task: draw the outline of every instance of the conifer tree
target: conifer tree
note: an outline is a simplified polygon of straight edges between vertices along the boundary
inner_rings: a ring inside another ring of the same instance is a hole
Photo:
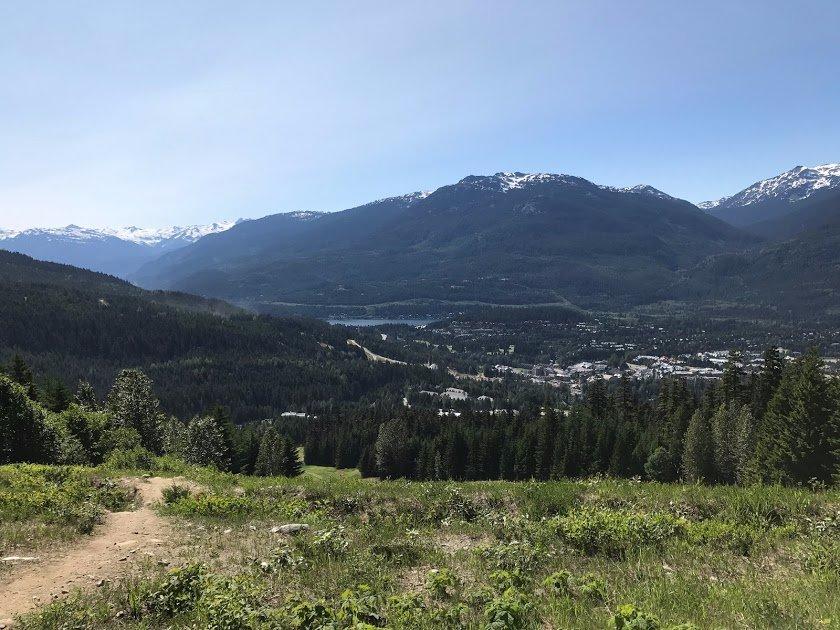
[[[714,446],[715,481],[730,484],[735,482],[737,465],[736,444],[736,427],[738,420],[738,409],[734,402],[727,404],[722,404],[715,413],[712,419],[712,431]]]
[[[142,446],[157,454],[162,452],[163,443],[160,425],[164,417],[159,410],[159,401],[154,395],[152,389],[152,382],[141,370],[127,369],[120,372],[115,381],[107,400],[107,406],[115,425],[135,429],[140,436]]]
[[[686,432],[682,462],[683,466],[683,472],[687,480],[693,482],[713,480],[715,473],[712,429],[710,420],[699,408],[692,416]]]
[[[280,442],[280,447],[282,455],[281,460],[281,475],[288,477],[295,477],[300,475],[303,471],[302,465],[297,447],[291,439],[285,437],[281,437]]]
[[[768,482],[780,482],[788,484],[804,483],[813,478],[822,482],[830,482],[837,471],[836,445],[840,435],[840,418],[838,414],[837,401],[833,399],[832,391],[823,374],[822,361],[815,352],[809,352],[786,372],[770,403],[758,433],[755,459],[752,468],[756,478]]]
[[[732,350],[729,354],[720,383],[721,397],[725,403],[739,402],[742,394],[742,382],[744,378],[744,372],[742,366],[742,358],[739,352]]]
[[[273,426],[269,426],[265,431],[260,442],[259,450],[254,467],[254,475],[261,476],[278,476],[283,474],[283,451],[280,436]]]
[[[38,396],[37,389],[35,385],[33,373],[28,365],[19,354],[14,354],[11,360],[8,369],[8,374],[11,380],[22,386],[26,392],[27,396],[32,400],[37,400]]]
[[[736,422],[734,445],[735,459],[735,481],[739,484],[745,484],[749,478],[749,465],[755,451],[755,420],[749,407],[744,405],[741,409]]]
[[[185,442],[183,453],[184,461],[201,466],[213,466],[220,470],[230,470],[230,456],[225,443],[224,434],[217,422],[212,416],[199,416],[190,421],[186,429]]]
[[[89,411],[97,411],[99,407],[99,404],[94,390],[91,384],[85,380],[80,380],[78,384],[76,393],[74,395],[74,400],[76,404]]]

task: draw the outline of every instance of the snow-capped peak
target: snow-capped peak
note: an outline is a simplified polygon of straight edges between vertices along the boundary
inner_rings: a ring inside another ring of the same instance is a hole
[[[550,182],[576,186],[588,182],[581,178],[563,174],[508,172],[499,172],[489,176],[468,176],[459,181],[458,185],[499,192],[507,192],[512,190],[521,189],[533,184]]]
[[[719,207],[729,208],[740,207],[771,200],[782,201],[792,203],[806,199],[819,190],[827,188],[840,188],[840,164],[836,163],[811,167],[797,166],[792,169],[774,177],[757,182],[735,195],[714,201],[709,201],[698,204],[700,208],[707,210]]]
[[[222,221],[206,225],[184,226],[173,226],[155,229],[143,228],[132,226],[117,228],[85,228],[73,224],[59,228],[33,228],[19,231],[13,230],[0,230],[0,240],[31,237],[36,238],[45,238],[49,240],[94,241],[100,241],[113,238],[153,247],[165,244],[180,242],[185,244],[193,242],[206,235],[225,231],[240,221]]]
[[[602,189],[620,193],[642,195],[648,195],[657,197],[663,199],[673,199],[675,198],[652,186],[645,184],[639,184],[631,187],[622,187],[598,186]]]

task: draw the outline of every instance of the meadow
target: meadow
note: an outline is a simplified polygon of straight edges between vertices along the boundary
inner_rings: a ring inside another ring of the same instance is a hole
[[[422,482],[370,480],[324,467],[311,468],[298,478],[255,478],[222,473],[159,458],[149,471],[20,465],[0,467],[0,546],[16,553],[52,540],[71,546],[73,537],[96,535],[96,515],[107,509],[125,509],[130,501],[117,480],[130,475],[178,475],[155,508],[177,531],[170,566],[146,563],[98,589],[74,592],[17,620],[20,628],[397,628],[840,628],[840,493],[837,489],[682,485],[599,478],[548,482]]]

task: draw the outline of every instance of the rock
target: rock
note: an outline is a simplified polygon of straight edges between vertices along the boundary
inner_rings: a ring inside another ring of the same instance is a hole
[[[99,588],[103,587],[105,585],[106,581],[107,580],[101,579],[96,582],[96,587]]]
[[[225,529],[223,532],[224,535],[228,535],[232,533],[232,529],[228,528],[229,529]]]
[[[271,533],[275,533],[288,534],[296,533],[300,531],[305,531],[310,529],[310,525],[306,524],[295,523],[291,524],[287,524],[279,526],[275,526],[270,529]]]
[[[170,561],[165,559],[160,559],[162,560],[158,560],[157,564],[160,566],[166,566],[170,564]]]

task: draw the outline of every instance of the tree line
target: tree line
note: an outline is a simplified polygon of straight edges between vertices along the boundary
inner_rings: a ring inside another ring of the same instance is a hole
[[[268,421],[251,423],[241,427],[232,423],[228,410],[218,406],[185,422],[162,411],[150,378],[140,370],[128,369],[120,371],[104,402],[97,400],[96,393],[89,383],[82,381],[73,394],[60,381],[48,380],[45,386],[39,388],[29,366],[16,354],[0,376],[0,464],[22,462],[97,465],[106,463],[116,467],[141,468],[151,465],[156,456],[168,455],[178,457],[191,464],[214,467],[220,470],[266,476],[296,476],[302,472],[302,463],[294,439],[280,432],[275,423]]]
[[[611,387],[601,378],[588,384],[583,399],[562,410],[548,404],[492,413],[465,412],[459,417],[440,417],[432,411],[382,406],[330,414],[313,423],[305,438],[306,463],[344,467],[358,466],[363,475],[387,478],[434,479],[551,479],[605,474],[620,477],[640,477],[665,482],[680,480],[723,484],[746,483],[827,484],[837,481],[840,473],[840,383],[825,376],[822,359],[814,352],[786,362],[776,349],[768,349],[760,370],[746,375],[737,352],[731,354],[722,378],[698,391],[686,378],[666,378],[653,399],[641,395],[647,386],[624,378]]]

